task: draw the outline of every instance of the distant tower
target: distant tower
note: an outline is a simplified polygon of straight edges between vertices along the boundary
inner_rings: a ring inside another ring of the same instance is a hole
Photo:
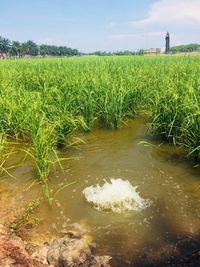
[[[166,43],[165,46],[165,53],[168,54],[170,53],[170,36],[168,31],[165,38]]]

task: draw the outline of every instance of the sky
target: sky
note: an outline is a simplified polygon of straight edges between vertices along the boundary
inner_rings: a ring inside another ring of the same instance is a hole
[[[32,40],[40,44],[64,45],[69,47],[76,48],[83,52],[90,52],[99,50],[106,51],[132,50],[165,47],[165,35],[168,30],[170,33],[172,46],[180,44],[193,43],[200,43],[200,0],[0,0],[0,36],[6,37],[13,40],[23,41]]]

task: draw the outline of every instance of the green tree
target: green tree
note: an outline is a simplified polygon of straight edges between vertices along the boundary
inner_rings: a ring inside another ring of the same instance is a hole
[[[12,56],[18,56],[19,57],[21,53],[21,46],[20,42],[16,41],[13,41],[11,44],[10,50],[9,51]]]
[[[1,57],[4,53],[8,53],[10,48],[10,41],[7,39],[0,36],[0,55]]]
[[[187,52],[192,52],[200,50],[200,44],[193,43],[193,44],[182,45],[171,47],[171,52],[173,53],[175,53],[180,52],[178,53]]]
[[[22,51],[24,55],[37,56],[39,52],[39,48],[37,44],[30,40],[24,43],[22,43]]]

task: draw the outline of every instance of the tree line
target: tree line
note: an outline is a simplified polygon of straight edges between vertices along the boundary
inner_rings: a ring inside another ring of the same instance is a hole
[[[186,52],[191,52],[200,51],[200,44],[195,43],[191,43],[193,44],[182,45],[171,47],[171,52],[174,53],[181,52],[179,53]]]
[[[126,51],[119,51],[111,52],[101,51],[97,51],[90,53],[87,54],[90,55],[105,56],[123,56],[138,55],[142,55],[144,54],[144,50],[142,49],[135,51],[124,50]]]
[[[76,49],[74,49],[64,46],[47,45],[45,44],[39,45],[32,41],[33,40],[26,41],[28,42],[11,41],[8,39],[0,36],[0,57],[10,56],[13,57],[34,56],[76,56],[82,54]]]
[[[112,52],[101,51],[97,51],[90,53],[82,53],[76,49],[74,49],[64,46],[59,46],[43,44],[41,45],[36,44],[34,41],[30,40],[26,41],[28,42],[11,41],[8,39],[0,36],[0,58],[9,57],[15,57],[17,58],[27,56],[73,56],[86,55],[107,56],[112,56],[116,55],[119,56],[128,55],[126,56],[133,55],[143,55],[144,51],[141,49],[137,51],[127,51],[129,50]]]
[[[43,44],[41,45],[36,44],[33,40],[28,40],[27,42],[11,41],[8,39],[0,36],[0,57],[9,57],[9,56],[13,57],[36,56],[73,56],[86,55],[109,56],[115,56],[115,55],[119,56],[128,55],[126,56],[133,55],[143,55],[145,51],[141,49],[136,51],[128,51],[130,50],[111,52],[101,51],[97,51],[90,53],[82,53],[75,49],[70,48],[65,46],[59,46]],[[191,52],[200,51],[200,44],[193,43],[191,44],[175,46],[170,48],[171,53],[186,52]]]

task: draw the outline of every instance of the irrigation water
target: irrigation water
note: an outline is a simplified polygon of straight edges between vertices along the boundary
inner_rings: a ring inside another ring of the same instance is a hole
[[[160,144],[160,142],[153,140],[145,124],[140,119],[130,122],[120,130],[113,130],[97,129],[92,132],[80,134],[74,137],[72,141],[75,145],[58,153],[61,158],[67,157],[72,159],[62,162],[63,171],[57,166],[50,172],[50,186],[53,202],[51,208],[44,198],[34,216],[43,220],[38,226],[29,229],[30,239],[35,242],[47,241],[63,232],[70,230],[76,230],[86,235],[96,248],[95,252],[99,255],[110,255],[116,260],[114,266],[129,266],[127,262],[138,256],[144,248],[150,251],[176,242],[183,236],[189,236],[198,232],[200,227],[200,211],[199,167],[191,163],[184,155],[183,151],[168,144]],[[25,204],[39,196],[43,197],[43,190],[35,178],[36,174],[33,159],[25,154],[26,146],[21,143],[17,144],[5,166],[15,179],[2,172],[0,181],[1,195],[0,207],[1,211],[1,220],[8,220],[23,208]],[[146,145],[145,141],[153,145]],[[117,188],[118,194],[114,193]]]
[[[141,209],[145,207],[147,203],[141,198],[136,190],[137,188],[132,186],[128,180],[116,179],[112,178],[109,183],[106,181],[103,186],[98,185],[96,186],[90,186],[84,189],[83,193],[89,203],[92,203],[97,210],[104,210],[121,213],[125,211],[137,210]]]

